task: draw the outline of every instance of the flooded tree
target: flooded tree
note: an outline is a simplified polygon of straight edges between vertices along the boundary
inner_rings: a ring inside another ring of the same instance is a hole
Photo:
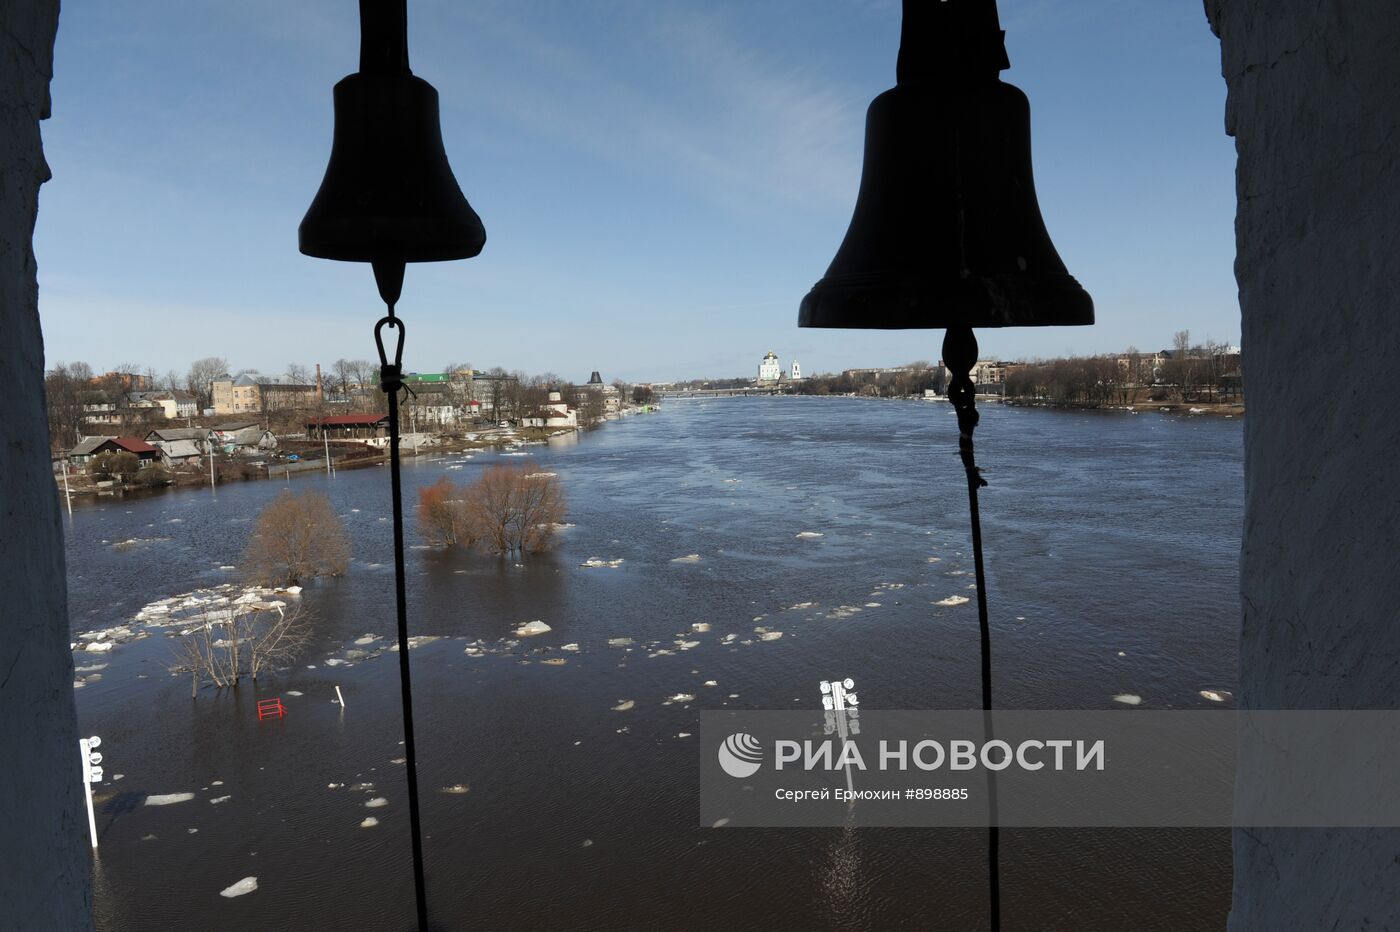
[[[259,602],[208,611],[195,618],[176,643],[176,662],[172,672],[191,674],[193,697],[202,678],[221,688],[236,686],[242,676],[249,676],[256,682],[261,671],[293,662],[309,642],[312,630],[310,613],[298,606],[288,607],[280,602]]]
[[[446,547],[455,546],[471,547],[476,541],[468,519],[463,490],[446,477],[442,477],[438,482],[419,490],[417,511],[419,532],[430,545]]]
[[[419,492],[418,512],[420,533],[431,543],[441,546],[479,547],[493,553],[505,555],[543,552],[552,544],[555,532],[568,512],[562,489],[552,473],[532,472],[518,466],[499,464],[487,468],[475,482],[465,487],[458,486],[445,478]]]
[[[90,471],[93,475],[107,479],[119,480],[124,484],[136,476],[140,467],[140,460],[135,454],[124,451],[109,451],[99,454],[92,459]]]
[[[348,568],[350,553],[348,536],[340,519],[326,496],[313,492],[292,493],[285,490],[262,510],[244,554],[243,569],[249,581],[264,585],[295,585],[318,576],[339,575]]]

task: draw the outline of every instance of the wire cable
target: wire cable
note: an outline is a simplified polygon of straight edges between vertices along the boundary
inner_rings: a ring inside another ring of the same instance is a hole
[[[406,569],[405,565],[400,457],[399,392],[403,388],[401,363],[405,332],[403,322],[394,316],[394,302],[388,301],[387,315],[375,324],[374,333],[381,363],[380,386],[388,400],[389,442],[397,631],[406,769],[417,919],[419,932],[428,932],[428,921],[413,718],[406,598]],[[397,345],[394,361],[389,363],[381,333],[385,326],[397,330]]]
[[[947,391],[957,416],[959,427],[959,452],[967,477],[980,639],[981,692],[985,737],[989,742],[993,738],[991,645],[978,496],[978,489],[987,485],[975,463],[973,432],[980,418],[975,406],[975,386],[969,376],[977,358],[977,343],[971,327],[948,328],[943,345],[944,361],[952,374]],[[988,873],[990,929],[994,932],[1000,931],[999,838],[995,773],[988,767],[986,774],[988,801]]]

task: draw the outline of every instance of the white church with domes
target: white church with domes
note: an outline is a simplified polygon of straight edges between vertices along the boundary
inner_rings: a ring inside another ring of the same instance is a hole
[[[770,351],[763,358],[759,365],[757,381],[760,385],[767,384],[774,384],[781,380],[782,376],[781,364],[776,354]]]

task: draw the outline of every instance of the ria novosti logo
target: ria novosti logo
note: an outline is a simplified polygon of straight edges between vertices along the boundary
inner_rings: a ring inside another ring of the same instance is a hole
[[[751,735],[741,732],[732,734],[723,741],[718,750],[718,760],[725,773],[734,778],[748,778],[760,769],[762,758],[762,747],[759,741]]]

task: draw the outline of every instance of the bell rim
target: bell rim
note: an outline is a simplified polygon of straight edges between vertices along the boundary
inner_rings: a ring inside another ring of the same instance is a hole
[[[1008,273],[974,276],[945,284],[924,279],[868,273],[823,278],[802,299],[797,322],[801,328],[895,330],[918,329],[946,329],[950,327],[996,328],[1043,326],[1087,326],[1095,324],[1093,298],[1071,274],[1045,273],[1032,276]]]

